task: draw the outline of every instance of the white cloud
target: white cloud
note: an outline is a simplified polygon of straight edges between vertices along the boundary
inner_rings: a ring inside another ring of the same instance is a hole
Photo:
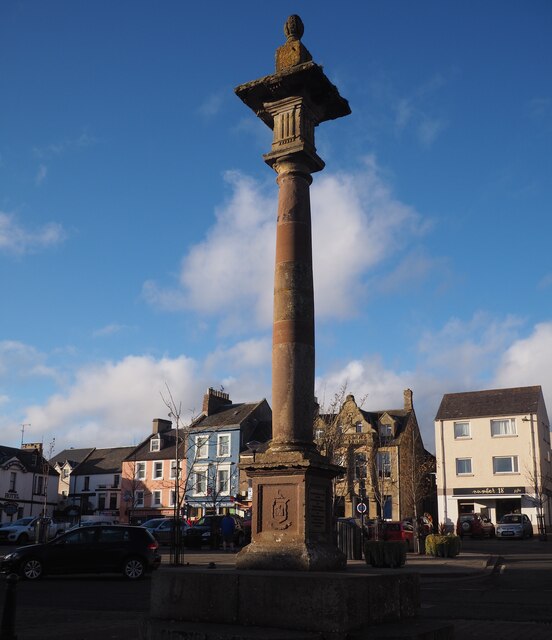
[[[151,281],[144,284],[143,294],[151,304],[169,309],[191,309],[200,314],[225,317],[219,328],[222,333],[243,332],[252,328],[269,328],[272,320],[274,259],[277,203],[275,194],[271,194],[251,179],[233,171],[225,176],[233,189],[231,199],[216,211],[216,222],[203,242],[194,246],[182,261],[179,288],[166,289]],[[313,222],[313,257],[316,314],[318,319],[350,317],[358,312],[359,299],[365,297],[364,286],[372,269],[389,258],[389,247],[393,246],[393,256],[398,255],[407,243],[416,241],[427,230],[427,224],[415,210],[397,199],[381,173],[374,158],[368,156],[356,173],[316,176],[311,191]]]
[[[48,223],[41,228],[35,231],[28,231],[17,222],[14,215],[0,211],[0,251],[13,254],[20,255],[51,247],[59,244],[65,240],[66,235],[62,226],[56,223]]]
[[[93,333],[93,337],[101,337],[110,336],[119,333],[125,329],[125,325],[121,325],[116,323],[112,323],[94,331]]]
[[[44,181],[47,175],[47,168],[44,164],[40,164],[35,179],[35,185],[38,186]]]
[[[202,391],[196,376],[197,365],[194,361],[183,356],[173,359],[165,358],[158,360],[145,356],[129,356],[119,362],[107,362],[86,366],[77,371],[73,382],[61,391],[51,396],[45,404],[27,407],[23,421],[33,424],[33,433],[49,437],[56,437],[58,450],[71,446],[108,446],[129,445],[140,441],[149,434],[152,418],[167,416],[168,410],[163,403],[160,394],[167,384],[175,397],[182,401],[184,408],[196,402]]]
[[[58,372],[53,368],[47,365],[47,356],[33,347],[17,341],[0,341],[0,383],[3,378],[11,380],[38,377],[47,378],[58,380],[59,376]]]
[[[215,116],[219,113],[222,107],[223,103],[223,96],[220,94],[213,94],[204,100],[204,102],[199,106],[198,111],[201,116],[207,119],[213,118]]]
[[[529,337],[515,341],[505,352],[502,356],[497,367],[494,383],[497,387],[509,387],[541,385],[549,414],[552,415],[552,369],[550,364],[552,360],[552,322],[538,323]]]

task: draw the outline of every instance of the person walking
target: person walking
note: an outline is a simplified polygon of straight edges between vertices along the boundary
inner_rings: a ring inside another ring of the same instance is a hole
[[[235,522],[233,517],[227,512],[223,517],[221,521],[221,530],[223,545],[223,551],[228,551],[228,544],[230,547],[230,551],[234,552],[234,544]]]

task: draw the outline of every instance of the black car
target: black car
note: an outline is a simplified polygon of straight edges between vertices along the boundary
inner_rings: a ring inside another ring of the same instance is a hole
[[[201,518],[190,528],[186,530],[185,541],[185,545],[188,547],[198,548],[204,545],[208,545],[218,549],[222,541],[221,528],[221,521],[224,515],[206,515]],[[242,518],[232,514],[235,523],[234,538],[234,544],[242,547],[245,542],[245,532]]]
[[[20,547],[2,559],[0,566],[2,572],[14,572],[29,580],[35,580],[46,574],[121,573],[130,580],[138,579],[159,566],[161,559],[158,550],[159,544],[149,531],[141,527],[118,525],[97,525],[78,528],[66,533],[49,542]]]

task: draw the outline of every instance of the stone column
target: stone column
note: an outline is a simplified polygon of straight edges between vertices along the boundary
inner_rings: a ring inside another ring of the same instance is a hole
[[[252,542],[240,552],[237,561],[238,569],[256,569],[329,570],[343,568],[345,560],[332,541],[332,479],[342,471],[317,453],[313,440],[315,353],[310,194],[311,174],[324,168],[324,163],[316,153],[314,131],[319,123],[351,113],[348,104],[329,81],[300,40],[304,27],[298,16],[290,16],[284,29],[288,41],[276,51],[276,74],[237,87],[236,93],[273,131],[272,149],[263,159],[278,173],[279,197],[277,219],[272,367],[273,438],[267,453],[256,456],[256,462],[244,468],[253,481]]]

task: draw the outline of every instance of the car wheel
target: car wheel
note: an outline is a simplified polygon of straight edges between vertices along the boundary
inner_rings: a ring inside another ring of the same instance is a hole
[[[145,573],[145,567],[144,563],[141,559],[136,557],[133,557],[126,560],[124,564],[123,571],[125,577],[131,580],[135,580],[139,579],[143,577]]]
[[[21,533],[17,539],[17,544],[22,545],[26,544],[29,540],[29,538],[28,534],[24,533]]]
[[[469,532],[471,528],[471,524],[469,522],[465,521],[466,522],[463,522],[461,526],[464,533],[468,533]]]
[[[43,572],[43,566],[41,561],[35,558],[29,558],[22,563],[20,567],[20,572],[23,577],[28,580],[34,580],[38,579],[42,576]]]

